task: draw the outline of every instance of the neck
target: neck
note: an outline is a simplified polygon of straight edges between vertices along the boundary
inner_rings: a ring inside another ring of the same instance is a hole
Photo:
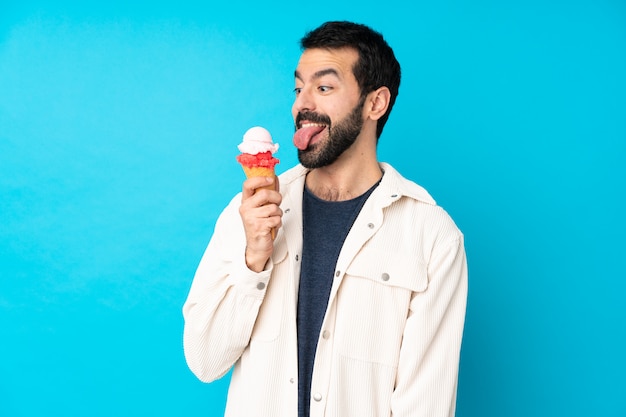
[[[361,195],[379,181],[382,176],[382,171],[375,157],[373,160],[365,163],[362,159],[358,164],[354,163],[349,163],[341,164],[339,160],[330,166],[316,169],[309,172],[306,179],[306,184],[309,190],[318,198],[328,201],[343,201],[352,199]]]

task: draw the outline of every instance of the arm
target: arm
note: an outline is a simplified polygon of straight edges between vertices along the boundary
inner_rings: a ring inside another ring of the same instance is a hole
[[[264,298],[272,267],[270,256],[272,252],[271,229],[280,225],[280,194],[275,191],[264,190],[255,195],[254,190],[263,179],[256,178],[245,181],[241,203],[234,198],[219,218],[215,227],[215,231],[198,267],[187,299],[183,307],[183,314],[185,321],[183,341],[185,356],[189,367],[200,380],[208,382],[222,377],[240,357],[248,345],[260,306]],[[249,262],[251,252],[255,262]]]
[[[391,402],[392,416],[452,417],[455,413],[459,360],[467,297],[467,267],[462,235],[456,239],[435,249],[428,268],[429,284],[427,290],[422,293],[415,293],[411,301],[409,314],[404,331],[395,388]]]

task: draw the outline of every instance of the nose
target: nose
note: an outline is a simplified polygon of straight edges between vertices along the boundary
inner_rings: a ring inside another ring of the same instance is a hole
[[[297,94],[293,105],[293,109],[295,113],[301,112],[306,110],[309,111],[314,111],[315,106],[311,92],[305,88],[301,88]]]

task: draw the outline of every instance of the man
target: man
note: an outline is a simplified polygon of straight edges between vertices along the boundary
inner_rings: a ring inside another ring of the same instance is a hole
[[[301,39],[303,51],[295,73],[295,100],[292,111],[296,127],[294,138],[301,164],[279,176],[279,190],[256,190],[274,181],[270,178],[252,178],[244,181],[242,193],[234,198],[218,219],[213,236],[199,266],[183,311],[185,319],[184,345],[187,362],[199,379],[209,382],[223,376],[234,366],[225,415],[229,416],[314,417],[415,416],[454,416],[459,358],[467,294],[467,270],[462,233],[423,188],[404,178],[388,164],[377,162],[376,145],[397,96],[401,69],[383,36],[365,26],[347,22],[327,22]],[[271,228],[279,228],[273,241]]]

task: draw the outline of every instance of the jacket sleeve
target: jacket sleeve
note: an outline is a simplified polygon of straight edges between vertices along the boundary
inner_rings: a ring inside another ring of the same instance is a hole
[[[391,415],[395,417],[417,416],[422,417],[452,417],[455,413],[460,351],[465,316],[467,295],[467,266],[463,240],[463,236],[459,233],[458,237],[434,248],[428,267],[429,284],[426,291],[413,294],[403,336],[395,387],[392,398]]]
[[[205,382],[216,380],[226,374],[248,346],[255,321],[265,294],[270,275],[269,270],[256,273],[248,269],[245,263],[245,236],[238,210],[240,198],[235,197],[218,218],[213,235],[196,271],[187,299],[183,307],[184,327],[183,342],[185,358],[190,369],[199,379]]]

